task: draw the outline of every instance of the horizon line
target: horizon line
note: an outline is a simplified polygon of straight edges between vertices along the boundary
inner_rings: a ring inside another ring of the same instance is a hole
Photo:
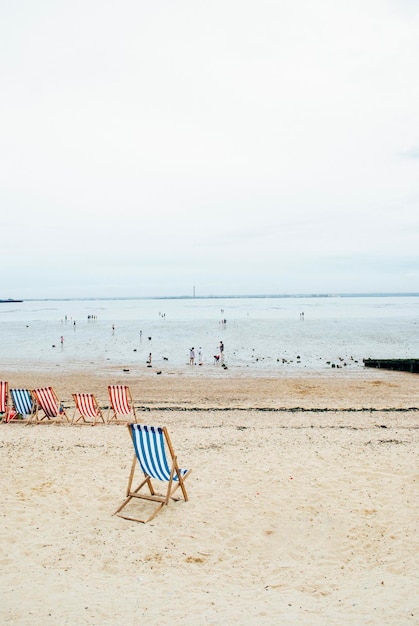
[[[298,293],[276,294],[242,294],[238,295],[228,294],[221,295],[217,294],[201,295],[191,295],[167,296],[160,295],[148,296],[92,296],[58,297],[32,298],[21,299],[18,301],[70,301],[74,300],[83,301],[100,300],[104,301],[109,300],[176,300],[223,299],[264,299],[273,298],[323,298],[346,297],[419,297],[419,292],[343,292],[339,293],[331,292],[321,292],[319,293]]]

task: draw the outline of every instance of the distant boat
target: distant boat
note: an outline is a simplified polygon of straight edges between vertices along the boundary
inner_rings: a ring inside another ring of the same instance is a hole
[[[3,300],[5,299],[0,299],[0,303],[19,303],[23,302],[23,300],[9,299]]]

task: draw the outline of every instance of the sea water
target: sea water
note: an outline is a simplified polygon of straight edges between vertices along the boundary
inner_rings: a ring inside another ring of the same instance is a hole
[[[299,370],[319,371],[334,367],[362,368],[364,358],[419,358],[419,296],[366,296],[362,297],[305,297],[142,299],[58,300],[38,300],[0,304],[0,366],[4,372],[13,369],[46,365],[67,368],[92,367],[98,369],[110,365],[137,369],[145,366],[151,352],[153,369],[182,371],[187,374],[197,371],[212,371],[221,365],[214,358],[219,352],[220,341],[224,342],[224,364],[236,373],[257,372],[264,375]],[[194,346],[196,358],[201,351],[203,365],[192,368],[189,364],[189,351]]]

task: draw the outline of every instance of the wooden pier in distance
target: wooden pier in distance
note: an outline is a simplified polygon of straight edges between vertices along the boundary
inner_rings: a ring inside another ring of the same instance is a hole
[[[369,367],[381,369],[385,369],[410,372],[411,373],[419,373],[419,359],[363,359],[364,366]]]

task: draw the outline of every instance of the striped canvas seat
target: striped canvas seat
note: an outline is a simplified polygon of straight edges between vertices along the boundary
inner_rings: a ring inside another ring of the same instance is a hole
[[[154,518],[163,507],[168,505],[175,492],[180,486],[185,502],[188,498],[184,482],[192,470],[178,468],[177,460],[166,428],[130,423],[128,427],[134,448],[134,455],[125,500],[117,510],[115,514],[126,519],[145,523]],[[138,498],[159,503],[146,519],[131,516],[121,512],[133,498]],[[137,462],[144,475],[144,479],[136,489],[132,490],[132,485]],[[167,482],[167,489],[165,495],[157,494],[152,483],[152,479]],[[141,493],[141,489],[147,485],[149,493]]]
[[[8,409],[8,382],[4,381],[0,381],[0,420],[1,420],[5,417],[7,417]]]
[[[124,422],[133,420],[137,423],[137,418],[131,392],[129,387],[125,385],[109,385],[108,389],[110,401],[110,405],[108,413],[108,422],[115,421],[115,422],[124,421]]]
[[[14,411],[14,415],[9,415],[9,421],[13,421],[19,419],[27,419],[32,417],[34,413],[34,405],[32,397],[30,391],[27,389],[15,388],[10,389],[10,394]]]
[[[65,420],[65,421],[70,422],[66,411],[52,387],[46,387],[44,388],[40,388],[34,389],[32,393],[34,399],[35,409],[34,422],[39,423],[45,420],[57,422]]]
[[[136,425],[138,426],[131,425],[131,432],[136,456],[144,473],[153,478],[163,481],[168,481],[171,479],[172,467],[169,466],[165,450],[164,432],[163,428],[159,427]],[[188,472],[179,468],[179,474],[183,477]],[[173,480],[178,481],[178,475],[176,471],[173,476]]]
[[[85,423],[90,423],[94,426],[99,420],[105,423],[104,417],[95,397],[93,393],[76,393],[72,394],[76,405],[72,420],[72,424],[77,423],[80,419]],[[80,415],[75,419],[77,413]]]

